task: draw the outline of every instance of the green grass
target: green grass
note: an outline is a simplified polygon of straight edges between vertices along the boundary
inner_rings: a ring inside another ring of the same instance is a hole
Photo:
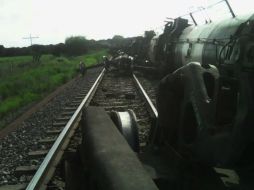
[[[107,50],[101,50],[103,51],[92,52],[82,56],[74,57],[70,58],[62,57],[55,57],[51,55],[43,55],[41,59],[41,63],[36,65],[37,64],[30,63],[33,57],[28,56],[0,58],[0,70],[5,69],[11,63],[18,67],[19,64],[23,64],[25,66],[20,69],[16,69],[16,72],[12,72],[3,76],[0,76],[0,119],[12,112],[24,106],[40,99],[60,85],[67,82],[77,74],[77,68],[80,61],[84,61],[87,67],[99,63],[101,60],[102,56],[107,54]]]
[[[14,57],[0,57],[0,64],[7,64],[14,63],[16,65],[18,64],[27,62],[32,61],[32,56],[18,56]]]
[[[17,56],[15,57],[0,57],[0,79],[2,80],[7,77],[11,76],[16,75],[23,72],[34,68],[38,66],[31,61],[33,60],[32,56]],[[43,63],[48,62],[54,59],[55,59],[55,57],[51,55],[43,55],[41,59],[42,64]]]

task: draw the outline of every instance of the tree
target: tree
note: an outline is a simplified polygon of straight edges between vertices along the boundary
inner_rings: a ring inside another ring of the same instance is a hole
[[[121,45],[122,47],[125,39],[124,37],[119,35],[115,35],[114,37],[113,35],[112,42],[112,46],[117,48],[121,48]]]
[[[42,55],[43,51],[43,47],[45,46],[41,45],[38,45],[36,44],[31,46],[33,59],[33,62],[38,64],[39,62],[40,64],[40,59]]]
[[[55,56],[59,56],[63,55],[66,51],[66,47],[65,44],[61,43],[54,45],[52,49],[52,54]]]
[[[75,56],[83,54],[87,52],[88,46],[88,40],[83,36],[74,36],[66,38],[65,42],[66,48],[66,53],[71,56]]]
[[[114,41],[124,40],[124,37],[120,35],[114,35],[112,39]]]
[[[0,45],[0,56],[3,56],[4,54],[5,49],[3,45]]]

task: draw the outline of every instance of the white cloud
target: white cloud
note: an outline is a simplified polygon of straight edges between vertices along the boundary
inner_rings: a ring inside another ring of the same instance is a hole
[[[27,41],[21,38],[30,34],[41,37],[34,40],[34,43],[45,44],[64,42],[65,38],[72,35],[83,35],[90,39],[103,39],[110,38],[116,34],[127,36],[134,36],[143,34],[144,31],[149,29],[162,28],[166,17],[175,17],[183,14],[189,11],[191,7],[196,7],[207,2],[210,4],[218,0],[180,0],[176,1],[164,0],[156,0],[158,1],[147,0],[62,0],[0,0],[0,23],[1,27],[0,34],[0,43],[7,47],[14,46],[27,46],[31,44]],[[237,14],[242,14],[254,10],[252,0],[244,0],[240,2],[239,0],[229,0]]]

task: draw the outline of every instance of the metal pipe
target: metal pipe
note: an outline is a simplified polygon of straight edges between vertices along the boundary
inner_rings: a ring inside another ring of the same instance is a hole
[[[231,13],[233,18],[237,17],[236,16],[233,11],[228,1],[229,0],[224,0],[226,3],[230,11],[230,13]]]
[[[197,25],[197,23],[194,18],[191,12],[190,14],[189,14],[193,21],[195,25],[196,27]]]

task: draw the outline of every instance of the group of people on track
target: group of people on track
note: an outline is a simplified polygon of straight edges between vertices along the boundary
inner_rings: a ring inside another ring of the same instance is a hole
[[[81,60],[78,66],[78,70],[82,77],[85,75],[87,69],[85,63],[82,61]],[[110,61],[107,56],[103,56],[103,63],[106,70],[109,70],[110,65]]]

